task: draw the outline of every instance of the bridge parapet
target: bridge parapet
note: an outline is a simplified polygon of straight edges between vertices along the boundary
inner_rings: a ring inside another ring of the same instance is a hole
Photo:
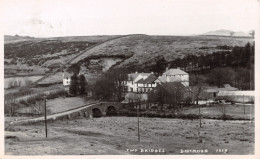
[[[118,102],[102,102],[100,103],[95,103],[84,106],[63,112],[62,112],[55,114],[49,115],[47,116],[47,120],[55,120],[70,119],[75,118],[80,116],[84,117],[89,118],[95,117],[95,113],[101,113],[100,116],[106,116],[108,112],[112,110],[113,111],[117,112],[122,106],[122,104]],[[10,122],[11,125],[16,124],[22,124],[35,123],[44,121],[44,117],[37,117],[39,118],[34,118],[25,120],[21,120]],[[96,117],[98,117],[97,115]]]

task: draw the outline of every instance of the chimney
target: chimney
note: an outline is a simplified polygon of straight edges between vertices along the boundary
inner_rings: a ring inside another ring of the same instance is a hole
[[[154,74],[154,72],[151,72],[151,74]]]
[[[170,77],[166,75],[166,82],[170,82],[170,78],[169,80]]]
[[[167,72],[169,68],[169,67],[167,65],[166,70]]]
[[[137,74],[139,72],[136,71],[135,73]]]

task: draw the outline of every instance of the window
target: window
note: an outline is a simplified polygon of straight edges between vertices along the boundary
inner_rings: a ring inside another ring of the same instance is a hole
[[[128,89],[129,88],[125,86],[123,90],[125,92],[127,92]]]

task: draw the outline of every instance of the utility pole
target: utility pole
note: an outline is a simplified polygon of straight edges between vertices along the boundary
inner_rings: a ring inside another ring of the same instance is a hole
[[[226,115],[225,111],[225,107],[222,103],[222,109],[224,117]]]
[[[45,111],[44,115],[45,123],[45,133],[47,139],[47,117],[46,104],[46,96],[44,96],[44,107]]]
[[[200,124],[200,129],[201,127],[201,116],[200,109],[200,105],[199,107],[199,112]]]
[[[251,105],[249,105],[249,119],[250,123],[252,123],[251,118]]]
[[[138,140],[140,143],[140,137],[139,124],[139,107],[137,103],[137,109],[138,123]]]

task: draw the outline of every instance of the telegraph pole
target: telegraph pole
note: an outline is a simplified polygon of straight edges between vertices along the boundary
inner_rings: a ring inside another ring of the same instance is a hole
[[[200,129],[201,127],[201,116],[200,109],[200,105],[199,107],[199,112],[200,124]]]
[[[140,143],[140,136],[139,123],[139,105],[137,103],[137,109],[138,123],[138,140]]]
[[[44,115],[45,123],[45,133],[47,139],[47,117],[46,104],[46,96],[44,96],[44,107],[45,111]]]

